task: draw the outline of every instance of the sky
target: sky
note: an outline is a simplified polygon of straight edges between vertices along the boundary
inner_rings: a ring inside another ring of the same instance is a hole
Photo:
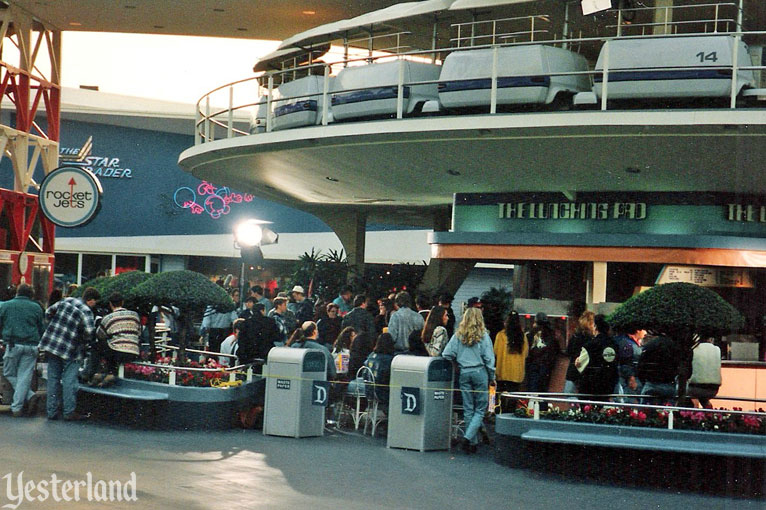
[[[211,90],[225,84],[254,76],[252,69],[258,57],[270,53],[278,46],[278,41],[269,41],[200,37],[109,33],[77,32],[66,31],[62,36],[62,86],[76,88],[82,85],[98,86],[100,91],[104,92],[187,103],[196,103],[199,98]]]

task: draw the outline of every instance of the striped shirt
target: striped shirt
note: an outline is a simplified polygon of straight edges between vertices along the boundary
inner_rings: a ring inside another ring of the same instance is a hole
[[[96,332],[97,337],[102,340],[106,340],[111,350],[123,353],[137,355],[139,354],[139,337],[141,330],[141,324],[139,315],[135,312],[124,308],[115,308],[113,312],[105,316],[101,322]]]
[[[77,359],[81,354],[82,348],[93,336],[95,329],[93,314],[87,304],[78,298],[66,298],[49,307],[46,312],[46,318],[50,321],[39,343],[39,349],[66,360]]]

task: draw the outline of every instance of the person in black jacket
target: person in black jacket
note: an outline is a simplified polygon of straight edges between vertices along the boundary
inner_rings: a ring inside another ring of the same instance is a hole
[[[392,336],[387,333],[383,333],[378,338],[374,350],[367,358],[364,365],[368,367],[374,377],[375,387],[371,384],[366,384],[366,390],[368,398],[372,398],[374,394],[382,405],[388,406],[390,391],[389,386],[391,365],[394,357],[395,349],[395,344]]]
[[[365,306],[366,300],[366,296],[362,295],[357,295],[354,299],[353,304],[354,308],[342,319],[342,328],[352,327],[359,333],[365,332],[371,336],[375,334],[375,323],[372,315],[367,310]]]
[[[644,399],[643,403],[652,404],[673,403],[676,396],[676,386],[675,382],[679,371],[680,359],[680,351],[673,340],[667,337],[657,337],[643,344],[642,353],[638,361],[637,376],[644,384],[641,394],[660,398]]]
[[[257,359],[266,359],[268,353],[273,346],[275,341],[279,341],[281,338],[277,325],[274,319],[265,316],[265,305],[258,303],[253,306],[254,315],[245,321],[240,332],[238,356],[240,363],[247,363]]]
[[[339,306],[332,302],[326,305],[326,315],[318,320],[317,324],[319,336],[317,341],[331,349],[342,329],[342,319],[338,316],[339,312]]]
[[[596,334],[595,319],[595,313],[591,311],[585,311],[579,318],[577,327],[574,334],[569,340],[567,347],[567,355],[570,361],[569,365],[567,369],[565,379],[564,393],[572,394],[579,393],[579,389],[578,385],[580,378],[580,373],[575,364],[575,360],[580,356],[581,351],[585,344],[594,338]]]
[[[610,397],[592,396],[596,395],[608,395],[614,392],[618,379],[618,345],[610,334],[610,329],[604,315],[599,314],[594,317],[594,321],[597,333],[595,337],[585,343],[583,347],[588,355],[588,362],[581,374],[579,382],[579,392],[588,395],[587,399],[608,401]],[[575,364],[579,366],[583,362],[579,357]]]
[[[527,390],[532,393],[547,392],[553,366],[555,362],[558,348],[556,340],[547,315],[540,311],[535,317],[535,321],[530,335],[531,343],[526,363],[527,381]]]

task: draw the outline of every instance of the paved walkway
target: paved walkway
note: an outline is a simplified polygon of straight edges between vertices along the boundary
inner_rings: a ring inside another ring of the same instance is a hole
[[[338,433],[319,438],[300,439],[265,437],[257,431],[191,432],[152,432],[128,430],[92,423],[51,422],[43,418],[15,419],[5,414],[0,415],[0,478],[10,473],[15,480],[21,470],[25,481],[50,480],[53,473],[61,480],[83,480],[89,471],[95,480],[129,480],[131,472],[136,472],[138,501],[129,503],[65,502],[23,502],[18,509],[182,509],[187,510],[280,509],[336,510],[357,509],[409,509],[460,510],[593,508],[644,509],[766,509],[765,502],[582,483],[535,472],[505,468],[494,463],[488,447],[472,457],[446,452],[418,452],[386,449],[384,439],[373,439],[353,433]],[[0,507],[9,503],[7,477],[0,479]],[[643,469],[651,476],[651,466],[636,466],[631,469]]]

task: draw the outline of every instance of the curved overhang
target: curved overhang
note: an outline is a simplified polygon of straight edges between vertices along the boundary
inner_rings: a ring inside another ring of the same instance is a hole
[[[481,232],[433,232],[429,237],[432,258],[445,259],[474,259],[492,261],[511,261],[544,260],[555,261],[655,263],[734,267],[749,267],[766,268],[766,239],[749,237],[721,236],[597,234],[532,234]]]
[[[715,110],[588,111],[430,117],[336,124],[272,132],[210,142],[187,149],[180,155],[179,165],[197,177],[301,208],[351,206],[391,210],[402,208],[415,211],[425,207],[450,206],[456,192],[507,192],[532,190],[571,193],[581,191],[711,191],[751,193],[766,189],[763,163],[766,159],[766,110],[760,109]]]

